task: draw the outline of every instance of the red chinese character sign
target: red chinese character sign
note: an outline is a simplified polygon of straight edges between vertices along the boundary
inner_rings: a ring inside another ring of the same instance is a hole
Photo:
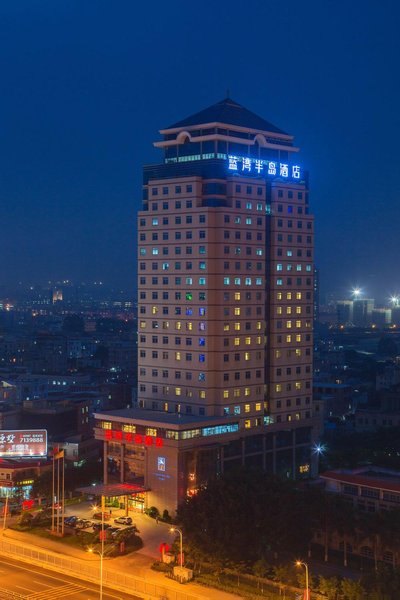
[[[128,432],[124,434],[121,430],[116,430],[106,429],[105,432],[105,439],[108,440],[125,441],[129,443],[133,443],[139,445],[143,445],[150,446],[154,445],[159,448],[163,446],[163,439],[159,437],[145,436],[141,434],[133,434]]]

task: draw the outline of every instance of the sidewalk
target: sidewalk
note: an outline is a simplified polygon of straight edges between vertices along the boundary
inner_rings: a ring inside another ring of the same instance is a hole
[[[203,600],[236,600],[241,597],[215,589],[202,586],[194,582],[182,585],[175,581],[167,578],[165,574],[155,571],[150,568],[154,561],[154,557],[146,555],[143,551],[139,552],[135,552],[128,555],[110,559],[105,559],[104,570],[108,569],[123,574],[128,574],[135,575],[144,579],[149,582],[170,588],[178,592],[192,594],[196,595]],[[71,547],[55,540],[40,537],[30,533],[16,531],[9,529],[5,529],[0,535],[6,539],[23,542],[25,546],[30,546],[61,555],[75,558],[82,561],[99,562],[98,556],[86,552],[77,548]]]

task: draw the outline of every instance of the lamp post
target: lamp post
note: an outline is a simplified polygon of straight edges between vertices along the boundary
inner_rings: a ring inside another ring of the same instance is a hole
[[[179,528],[175,527],[171,527],[169,531],[172,533],[177,532],[179,533],[180,537],[180,566],[183,567],[183,537],[182,532]]]
[[[103,596],[103,569],[104,547],[104,539],[105,535],[104,524],[105,499],[105,498],[104,494],[101,497],[101,531],[100,535],[101,541],[101,551],[95,550],[91,547],[87,549],[91,553],[95,552],[99,554],[100,558],[100,594],[99,598],[102,600]],[[99,507],[95,506],[92,508],[95,510]]]
[[[306,593],[305,600],[310,600],[309,591],[309,577],[308,564],[299,560],[297,560],[295,564],[296,564],[297,567],[303,566],[305,569],[305,573],[306,581],[305,579],[306,589]]]
[[[89,547],[88,550],[89,553],[98,553],[100,557],[100,594],[99,596],[100,600],[102,600],[103,596],[103,551],[94,550],[92,547]],[[103,547],[103,542],[102,545]]]

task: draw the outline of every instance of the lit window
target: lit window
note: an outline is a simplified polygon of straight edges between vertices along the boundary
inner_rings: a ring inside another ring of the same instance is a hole
[[[302,312],[302,308],[299,306],[297,306],[296,309],[296,314],[301,314]]]
[[[129,433],[135,433],[136,431],[136,426],[134,425],[123,424],[122,427],[122,431]]]
[[[145,321],[141,321],[140,324],[140,328],[142,329],[146,328],[146,323]]]
[[[250,345],[251,343],[251,337],[246,337],[245,339],[245,343],[246,345]]]
[[[186,329],[191,331],[193,328],[193,323],[191,322],[187,322],[186,325]]]
[[[257,336],[256,339],[257,346],[258,344],[259,346],[262,342],[262,340],[261,336]]]
[[[239,331],[241,329],[241,325],[240,322],[235,322],[234,327],[235,330]]]
[[[240,390],[237,388],[235,388],[234,391],[234,397],[240,397]]]
[[[194,280],[190,277],[186,277],[185,281],[187,285],[192,285],[193,281]]]
[[[223,390],[223,398],[225,399],[229,398],[229,390]]]
[[[249,413],[250,411],[250,404],[245,404],[244,407],[244,411],[245,413]]]
[[[245,420],[244,425],[245,428],[248,429],[246,428],[251,428],[251,421],[249,420]]]
[[[239,346],[240,344],[240,338],[236,337],[235,339],[234,337],[234,344],[235,346]]]
[[[241,313],[241,309],[239,307],[235,307],[234,310],[234,314],[235,316],[239,316]]]
[[[275,358],[281,358],[282,354],[281,350],[276,350],[275,353]]]
[[[287,292],[286,297],[287,300],[291,300],[292,298],[292,292]]]
[[[280,315],[282,314],[282,307],[280,306],[278,306],[276,310],[277,314]]]
[[[286,337],[286,341],[287,343],[291,343],[292,339],[291,333],[290,335],[289,333]]]
[[[281,264],[277,264],[276,269],[278,271],[282,271],[283,269],[283,265]]]
[[[152,254],[154,255],[158,255],[159,253],[159,252],[158,248],[152,248]]]
[[[255,406],[256,411],[261,411],[261,403],[256,403]]]
[[[261,323],[259,320],[256,324],[256,328],[257,330],[261,330]]]
[[[261,256],[262,256],[263,252],[263,250],[261,249],[256,249],[256,255]]]
[[[302,298],[302,292],[297,292],[296,295],[296,299],[301,300]]]
[[[176,396],[180,396],[181,394],[181,389],[180,387],[176,387],[175,390],[175,394]]]
[[[182,360],[181,359],[181,353],[182,352],[179,351],[175,352],[175,359],[178,361]]]
[[[297,334],[296,337],[296,342],[301,342],[301,334]]]
[[[245,352],[244,357],[246,361],[249,361],[251,358],[250,352]]]
[[[282,384],[276,384],[275,387],[275,391],[277,392],[281,392],[282,390]]]
[[[158,225],[159,223],[159,222],[158,218],[154,218],[153,217],[152,222],[153,227],[154,225]]]
[[[235,300],[240,300],[241,298],[241,293],[239,292],[235,292],[234,297]]]
[[[279,279],[276,280],[276,284],[279,285],[283,285],[283,280],[279,278]]]
[[[206,285],[206,278],[202,277],[200,278],[199,279],[199,285]]]
[[[157,314],[158,312],[158,307],[154,306],[152,308],[152,314]]]
[[[140,248],[140,255],[142,256],[146,255],[146,248]]]
[[[251,285],[252,281],[251,283],[251,279],[250,277],[246,277],[245,280],[245,285]]]
[[[101,428],[104,429],[112,429],[112,423],[107,421],[101,421]]]
[[[277,300],[282,300],[282,292],[277,292],[276,297]]]
[[[227,323],[225,323],[223,329],[225,331],[229,331],[230,329],[230,325]]]
[[[297,390],[301,390],[301,382],[295,382],[295,389]]]
[[[296,328],[301,328],[301,322],[300,320],[296,320]]]
[[[286,328],[291,328],[292,326],[292,322],[289,320],[290,321],[286,321]]]
[[[250,388],[245,388],[244,394],[245,396],[249,396],[250,394]]]
[[[230,283],[230,278],[228,277],[224,277],[224,281],[223,279],[224,285],[229,285]]]
[[[302,272],[302,266],[301,264],[297,264],[296,267],[296,271],[300,272],[301,270]]]
[[[297,348],[295,352],[296,356],[301,356],[302,352],[301,349]]]
[[[199,395],[199,396],[201,399],[205,399],[206,397],[206,391],[204,390],[200,390]]]

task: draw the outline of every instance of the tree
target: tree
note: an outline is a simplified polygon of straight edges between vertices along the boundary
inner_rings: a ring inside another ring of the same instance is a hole
[[[267,562],[264,558],[261,558],[256,561],[253,565],[252,570],[253,570],[253,574],[257,577],[257,586],[259,589],[260,585],[260,579],[261,579],[266,575],[269,566]],[[263,593],[263,586],[261,586],[262,591]]]
[[[346,600],[364,600],[366,596],[366,592],[364,588],[359,581],[355,581],[350,579],[343,579],[341,583],[342,592]]]
[[[330,578],[326,578],[320,575],[319,582],[319,592],[326,595],[329,600],[335,600],[339,591],[339,580],[335,577]]]

